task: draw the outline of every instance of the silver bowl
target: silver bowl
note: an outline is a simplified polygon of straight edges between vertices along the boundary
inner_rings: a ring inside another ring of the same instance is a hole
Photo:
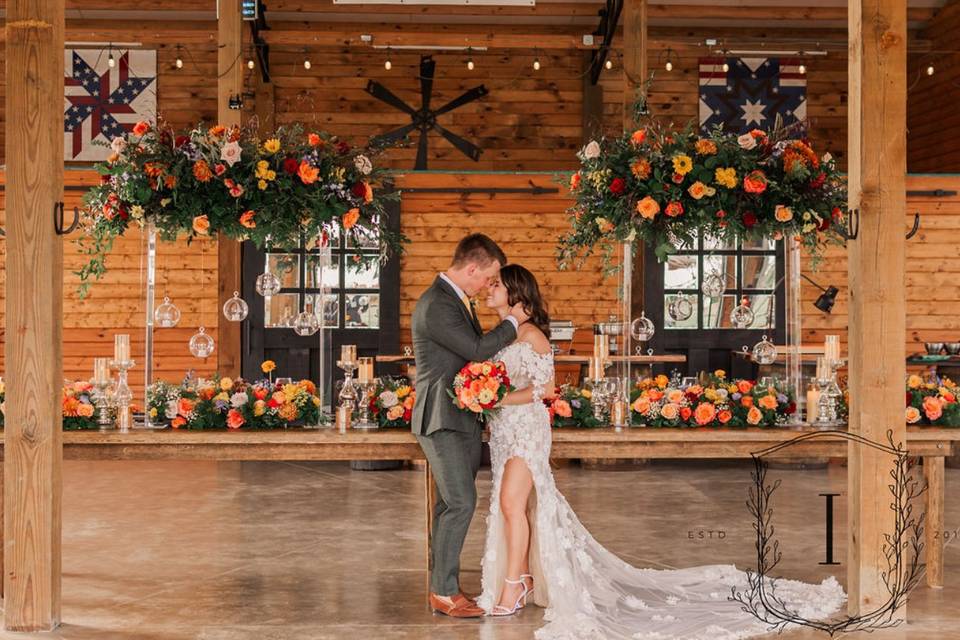
[[[929,343],[925,342],[924,345],[926,350],[929,355],[940,355],[944,348],[944,343],[940,342]]]
[[[960,342],[953,342],[949,343],[945,343],[946,350],[949,355],[960,355]]]

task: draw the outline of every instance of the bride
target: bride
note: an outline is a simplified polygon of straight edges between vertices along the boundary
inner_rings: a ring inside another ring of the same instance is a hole
[[[551,426],[548,411],[542,400],[554,390],[553,358],[548,338],[549,318],[534,275],[520,265],[507,265],[492,284],[485,304],[505,318],[513,304],[521,302],[531,318],[519,327],[517,341],[498,352],[516,389],[505,397],[502,408],[489,424],[493,480],[485,550],[482,562],[482,591],[477,604],[492,616],[512,615],[530,602],[546,608],[544,619],[548,623],[536,632],[537,639],[632,639],[735,640],[769,633],[770,628],[729,598],[732,588],[747,589],[747,575],[731,565],[714,565],[675,570],[657,570],[632,567],[599,544],[587,531],[556,486],[550,466]],[[836,612],[847,597],[833,577],[816,586],[783,579],[777,582],[777,592],[789,606],[809,618],[825,618]]]

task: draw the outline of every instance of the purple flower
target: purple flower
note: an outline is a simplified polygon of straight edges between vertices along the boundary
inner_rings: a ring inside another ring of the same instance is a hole
[[[731,395],[731,399],[735,401],[739,401],[742,397],[742,393],[736,392]]]
[[[219,399],[214,401],[215,408],[219,411],[223,411],[229,406],[229,402]]]
[[[80,397],[79,395],[79,400],[81,403],[88,404],[90,403],[90,399],[89,396],[85,395],[81,395]]]
[[[581,402],[578,400],[572,400],[571,402],[571,406],[577,409],[581,408]]]
[[[777,394],[777,400],[779,404],[785,404],[789,401],[788,400],[787,396],[783,394]]]

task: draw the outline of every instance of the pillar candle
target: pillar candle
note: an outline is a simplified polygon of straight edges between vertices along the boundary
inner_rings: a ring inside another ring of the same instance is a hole
[[[605,358],[610,355],[610,336],[603,334],[594,335],[594,350],[593,355],[594,357]]]
[[[818,403],[820,394],[819,391],[811,386],[807,391],[806,396],[807,423],[812,423],[815,421],[818,414]]]
[[[110,375],[109,372],[109,358],[94,358],[94,384],[106,384],[109,380]]]
[[[356,362],[356,345],[341,345],[341,362],[346,363],[351,363]]]
[[[119,362],[130,361],[130,338],[129,334],[117,334],[115,337],[115,343],[114,360]]]
[[[364,384],[365,384],[371,381],[373,377],[373,358],[369,357],[362,357],[359,359],[358,378],[358,382]]]

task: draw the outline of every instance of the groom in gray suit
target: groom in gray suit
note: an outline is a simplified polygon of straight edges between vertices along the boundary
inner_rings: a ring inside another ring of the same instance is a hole
[[[471,299],[490,285],[507,261],[503,252],[493,240],[482,234],[470,234],[459,242],[451,265],[418,300],[411,320],[416,363],[416,397],[412,415],[412,428],[433,470],[438,492],[433,524],[430,590],[430,604],[433,611],[456,617],[480,617],[484,612],[459,589],[460,554],[476,505],[476,476],[481,462],[482,426],[476,416],[456,408],[448,394],[455,376],[467,362],[489,359],[516,338],[518,325],[528,319],[520,304],[516,306],[509,317],[488,333],[484,334]]]

